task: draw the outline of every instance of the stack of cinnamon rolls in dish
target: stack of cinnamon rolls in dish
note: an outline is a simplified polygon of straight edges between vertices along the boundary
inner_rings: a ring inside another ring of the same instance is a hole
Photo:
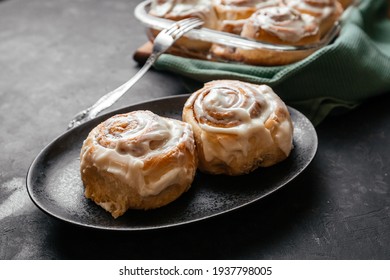
[[[254,40],[269,44],[299,47],[318,44],[322,38],[326,35],[339,19],[345,8],[351,4],[352,0],[153,0],[149,12],[152,16],[174,20],[178,20],[189,17],[199,17],[205,21],[203,27],[233,34],[249,40]],[[189,40],[185,38],[177,42],[172,53],[198,57],[206,54],[208,58],[212,59],[234,61],[257,65],[283,65],[298,61],[314,52],[317,48],[309,48],[282,52],[278,49],[255,47],[240,48],[203,41]]]
[[[82,146],[80,156],[80,171],[85,190],[85,196],[104,208],[115,218],[121,216],[129,209],[154,209],[165,205],[175,200],[190,188],[197,170],[210,174],[222,174],[230,176],[245,175],[260,167],[269,167],[287,159],[293,148],[293,124],[287,107],[277,94],[268,85],[260,85],[234,80],[215,80],[207,83],[200,89],[191,94],[182,107],[182,120],[167,118],[146,110],[134,111],[113,116],[92,129]]]

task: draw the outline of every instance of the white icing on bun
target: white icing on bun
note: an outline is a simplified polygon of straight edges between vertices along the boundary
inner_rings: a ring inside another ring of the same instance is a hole
[[[319,23],[321,36],[325,35],[332,27],[339,18],[343,12],[343,8],[339,1],[335,0],[283,0],[285,5],[303,14],[307,14],[313,16]]]
[[[81,152],[81,173],[85,188],[85,194],[116,217],[122,214],[129,208],[146,209],[159,207],[170,202],[183,192],[189,188],[195,174],[197,159],[195,155],[195,146],[191,127],[186,123],[176,120],[161,117],[149,111],[134,111],[134,112],[114,116],[99,125],[91,131],[88,137],[84,142]],[[169,188],[176,188],[181,190],[171,195],[166,195]]]
[[[184,107],[182,119],[192,125],[199,155],[199,167],[202,171],[215,174],[221,174],[238,175],[247,173],[261,166],[270,166],[286,158],[292,150],[293,128],[287,107],[271,88],[265,85],[258,85],[237,81],[223,80],[206,83],[204,87],[191,95]]]
[[[250,17],[243,29],[242,36],[249,37],[246,33],[248,28],[253,28],[255,33],[261,30],[263,30],[274,35],[283,41],[288,42],[295,43],[306,37],[314,35],[318,33],[319,27],[315,18],[309,15],[298,13],[288,7],[282,6],[275,6],[271,7],[267,7],[259,10]],[[262,38],[255,38],[258,39]]]

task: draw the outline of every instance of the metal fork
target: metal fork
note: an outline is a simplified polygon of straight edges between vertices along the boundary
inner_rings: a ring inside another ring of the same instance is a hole
[[[197,18],[189,18],[177,22],[160,32],[156,37],[154,41],[152,52],[142,68],[129,80],[125,83],[114,90],[101,97],[98,101],[88,108],[83,110],[74,116],[68,126],[68,130],[96,117],[101,111],[111,106],[131,88],[149,69],[160,55],[166,51],[177,40],[186,33],[195,28],[200,27],[203,23],[203,21]]]

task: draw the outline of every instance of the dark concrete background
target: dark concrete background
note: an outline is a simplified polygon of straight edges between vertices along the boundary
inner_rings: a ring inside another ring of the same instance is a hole
[[[29,165],[42,148],[65,130],[69,121],[75,113],[90,105],[103,94],[115,88],[135,73],[139,68],[132,59],[133,52],[146,40],[145,29],[133,16],[134,7],[141,1],[117,0],[6,0],[0,2],[0,126],[0,259],[390,259],[390,116],[388,108],[390,97],[385,94],[364,104],[351,112],[331,117],[317,127],[319,142],[318,153],[311,165],[297,178],[279,191],[255,204],[216,218],[180,227],[146,232],[106,232],[72,226],[53,219],[36,208],[27,195],[25,179]],[[113,109],[156,97],[186,93],[185,84],[180,77],[151,70]]]

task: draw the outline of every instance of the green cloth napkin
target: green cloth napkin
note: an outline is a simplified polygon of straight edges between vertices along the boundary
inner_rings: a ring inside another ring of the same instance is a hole
[[[360,0],[360,6],[350,8],[350,12],[343,22],[341,32],[335,41],[329,45],[322,48],[303,60],[290,65],[273,67],[254,66],[230,63],[220,63],[201,60],[184,58],[166,54],[162,55],[154,65],[156,69],[174,72],[198,82],[197,87],[200,88],[204,82],[219,79],[235,79],[255,83],[262,83],[270,85],[279,96],[289,105],[294,107],[303,113],[316,125],[322,121],[329,113],[341,108],[351,109],[368,98],[390,91],[390,21],[386,16],[388,1],[384,0]]]

